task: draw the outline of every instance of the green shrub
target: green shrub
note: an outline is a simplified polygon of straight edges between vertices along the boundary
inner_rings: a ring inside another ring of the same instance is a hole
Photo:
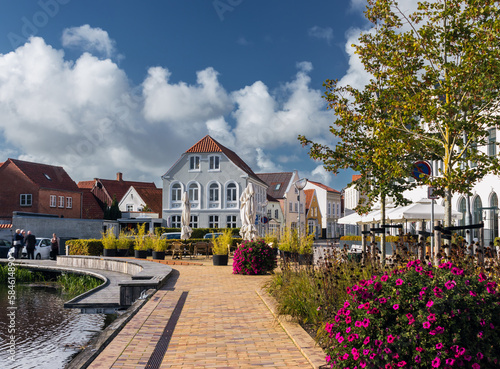
[[[69,254],[71,255],[94,256],[98,256],[102,255],[103,251],[103,247],[102,240],[92,239],[79,239],[75,240],[70,240],[66,241],[66,245],[69,245]]]
[[[229,246],[230,248],[233,242],[232,233],[230,229],[226,229],[221,236],[218,237],[212,240],[213,248],[213,254],[216,255],[227,255],[229,251]]]
[[[241,245],[235,250],[233,258],[233,274],[241,274],[248,275],[265,274],[273,270],[276,265],[276,260],[274,250],[262,240],[255,241],[243,241]]]
[[[116,249],[117,244],[117,240],[114,234],[114,233],[113,229],[107,229],[107,231],[106,232],[102,232],[102,240],[101,240],[104,249]]]

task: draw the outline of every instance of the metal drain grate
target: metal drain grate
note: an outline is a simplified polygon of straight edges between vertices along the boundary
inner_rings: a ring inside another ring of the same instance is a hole
[[[187,298],[188,292],[183,292],[180,297],[164,330],[158,342],[145,367],[145,368],[150,369],[156,369],[160,368],[161,363],[166,352],[168,348],[169,343],[182,310],[184,305]]]

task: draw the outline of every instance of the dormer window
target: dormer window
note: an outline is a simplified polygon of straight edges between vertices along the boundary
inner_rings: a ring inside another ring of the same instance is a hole
[[[216,155],[211,155],[213,156],[209,156],[209,170],[220,170],[220,156]]]
[[[44,175],[48,180],[52,180],[50,176],[48,174],[44,173]]]
[[[198,156],[191,156],[190,159],[190,163],[189,170],[192,171],[199,171],[200,169],[200,157]]]

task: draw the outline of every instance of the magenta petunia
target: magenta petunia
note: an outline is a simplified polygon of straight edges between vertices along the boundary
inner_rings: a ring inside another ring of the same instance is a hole
[[[433,360],[432,361],[432,367],[434,368],[438,368],[440,365],[441,360],[439,359],[441,358],[437,357]]]
[[[393,343],[395,339],[395,337],[391,335],[390,334],[387,338],[387,342],[389,343]]]
[[[433,300],[429,300],[426,305],[428,307],[432,307],[434,303]]]
[[[398,310],[399,308],[399,304],[394,304],[393,307],[394,310]]]
[[[405,282],[403,280],[399,278],[399,279],[396,280],[396,285],[398,285],[398,286],[403,284]]]
[[[441,343],[439,343],[435,345],[436,349],[440,350],[441,349],[443,348],[443,344]]]
[[[423,328],[428,329],[430,328],[431,324],[427,321],[423,323]]]

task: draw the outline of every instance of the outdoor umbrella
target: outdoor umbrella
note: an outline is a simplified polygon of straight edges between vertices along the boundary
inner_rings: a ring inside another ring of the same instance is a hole
[[[191,227],[189,226],[190,222],[190,205],[189,198],[187,192],[184,192],[182,196],[182,202],[181,225],[181,239],[189,239],[191,235],[192,231]]]
[[[240,230],[240,234],[244,240],[254,240],[257,236],[257,230],[254,224],[255,219],[256,215],[255,200],[255,194],[253,184],[249,183],[240,198],[240,215],[242,223],[242,226]]]
[[[431,200],[423,198],[417,202],[406,206],[397,208],[393,211],[388,214],[388,218],[394,222],[401,222],[406,220],[413,221],[427,221],[431,220],[432,206]],[[443,220],[444,218],[445,210],[444,206],[438,204],[434,204],[434,220]],[[462,218],[462,214],[456,211],[452,211],[452,219],[458,220]]]

